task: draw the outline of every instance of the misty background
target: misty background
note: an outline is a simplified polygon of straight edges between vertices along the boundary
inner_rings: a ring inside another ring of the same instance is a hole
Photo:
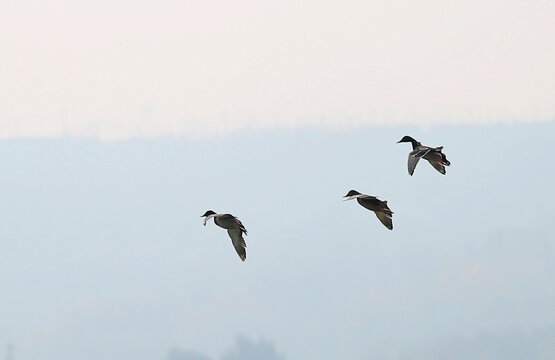
[[[344,129],[375,125],[424,125],[550,122],[555,117],[555,41],[555,2],[548,0],[515,1],[469,0],[459,3],[436,0],[407,1],[355,0],[334,1],[306,0],[254,1],[98,0],[93,3],[62,0],[4,0],[0,5],[0,133],[1,139],[58,137],[95,138],[107,141],[162,137],[211,138],[252,130]]]
[[[425,130],[414,127],[367,127],[359,130],[255,132],[219,139],[197,141],[166,139],[102,143],[92,140],[12,140],[0,142],[1,188],[0,268],[3,295],[0,299],[0,341],[14,345],[14,359],[249,359],[235,354],[265,348],[266,359],[339,358],[366,359],[449,358],[470,359],[482,354],[489,359],[546,359],[553,356],[555,275],[552,219],[555,197],[552,185],[555,169],[550,162],[554,123],[524,125],[448,126]],[[406,161],[411,145],[395,143],[406,133],[429,145],[442,146],[452,164],[443,177],[426,162],[421,162],[412,177],[407,174]],[[246,263],[240,262],[225,231],[211,222],[204,228],[200,216],[208,209],[237,215],[248,230]],[[352,188],[387,200],[394,213],[394,231],[387,230],[371,212],[341,198]]]
[[[3,0],[0,5],[0,356],[10,360],[153,360],[284,360],[349,358],[354,360],[519,359],[555,359],[555,302],[553,152],[555,128],[555,1],[444,0],[255,1],[99,0],[91,3],[60,0]],[[452,164],[443,177],[424,161],[410,177],[407,172],[408,144],[395,144],[405,134],[431,146],[442,146]],[[204,228],[200,215],[209,210],[236,215],[247,228],[247,262],[241,263],[225,231],[211,222]],[[342,198],[351,188],[387,201],[394,214],[394,231],[388,231],[371,212]]]

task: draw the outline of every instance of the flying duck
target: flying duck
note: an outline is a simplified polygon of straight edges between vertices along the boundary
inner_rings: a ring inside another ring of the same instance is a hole
[[[446,172],[445,167],[450,165],[450,163],[442,152],[443,146],[438,147],[434,148],[423,145],[410,136],[404,136],[401,140],[396,143],[409,142],[412,144],[413,151],[409,153],[408,160],[408,173],[412,176],[415,168],[420,158],[430,161],[429,162],[436,170],[445,175]]]
[[[203,224],[205,226],[208,221],[212,218],[214,219],[214,223],[220,227],[226,229],[232,241],[232,243],[235,249],[242,261],[246,261],[246,243],[242,236],[243,234],[247,235],[247,230],[238,218],[230,214],[218,214],[211,210],[207,210],[205,214],[200,217],[205,217]]]
[[[356,198],[359,204],[365,208],[370,210],[374,212],[378,218],[389,230],[393,229],[392,217],[393,213],[389,208],[386,201],[381,201],[376,197],[362,194],[355,190],[350,190],[344,197],[344,201],[351,200]]]

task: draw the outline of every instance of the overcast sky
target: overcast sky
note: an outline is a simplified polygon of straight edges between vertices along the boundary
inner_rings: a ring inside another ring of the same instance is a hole
[[[423,132],[414,127],[371,127],[346,131],[276,131],[207,140],[137,140],[104,144],[91,140],[1,140],[0,161],[4,166],[0,182],[0,287],[0,344],[14,343],[15,360],[80,360],[164,359],[171,347],[206,354],[214,359],[231,349],[237,336],[268,339],[286,359],[386,359],[455,342],[443,350],[460,353],[459,343],[482,344],[488,339],[514,338],[530,347],[523,359],[538,354],[553,358],[554,350],[543,343],[554,327],[555,230],[551,225],[555,201],[553,182],[555,168],[546,161],[555,124],[535,124],[443,127]],[[444,176],[422,161],[412,177],[407,174],[406,159],[410,144],[395,144],[405,132],[431,145],[443,145],[451,164]],[[247,228],[247,261],[241,263],[225,231],[210,222],[205,228],[200,217],[208,209],[236,214]],[[385,199],[394,212],[394,231],[388,231],[373,214],[354,203],[341,201],[350,188]]]
[[[6,1],[0,8],[0,137],[88,136],[109,140],[162,136],[209,137],[225,135],[236,130],[311,127],[342,128],[373,124],[407,124],[517,122],[546,121],[555,117],[555,41],[555,1],[502,1],[486,0],[447,2],[439,0],[409,1],[232,1],[111,1],[79,2],[58,0],[46,1]]]
[[[13,360],[157,360],[195,353],[211,359],[230,359],[245,343],[263,346],[287,360],[315,359],[392,360],[453,353],[452,359],[500,359],[554,359],[555,248],[554,244],[553,137],[555,130],[555,2],[551,1],[251,1],[94,1],[4,1],[0,5],[0,347],[13,343]],[[410,145],[394,143],[408,134],[428,145],[442,146],[452,164],[444,177],[423,161],[409,177],[406,166]],[[211,223],[203,228],[200,216],[207,210],[236,214],[249,231],[246,263],[239,260],[225,231]],[[340,200],[351,188],[386,200],[394,213],[394,231],[388,231],[373,215],[355,203]]]

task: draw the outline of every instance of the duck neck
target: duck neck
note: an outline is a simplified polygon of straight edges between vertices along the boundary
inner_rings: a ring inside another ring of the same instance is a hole
[[[421,146],[421,143],[413,139],[412,138],[411,142],[413,150],[414,150],[418,147]]]
[[[212,218],[214,218],[214,221],[217,225],[216,220],[216,218],[218,214],[213,214],[206,216],[204,220],[204,223],[202,224],[206,225],[207,222]]]

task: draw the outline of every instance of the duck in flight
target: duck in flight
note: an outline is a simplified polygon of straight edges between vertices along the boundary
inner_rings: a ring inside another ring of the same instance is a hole
[[[355,190],[350,190],[344,197],[344,201],[355,199],[357,199],[357,201],[361,206],[374,212],[378,218],[389,230],[393,229],[392,217],[393,213],[389,208],[386,201],[381,201],[376,197],[362,194]]]
[[[420,158],[427,160],[436,170],[442,174],[446,174],[445,166],[449,166],[450,164],[446,157],[442,152],[443,146],[438,147],[434,148],[423,145],[410,136],[404,136],[401,140],[396,143],[409,142],[412,144],[413,151],[409,153],[408,160],[408,173],[412,176],[415,168]]]
[[[226,229],[232,241],[232,243],[235,249],[242,261],[246,261],[246,248],[247,246],[245,241],[243,238],[243,233],[247,236],[247,231],[241,221],[234,216],[230,214],[218,214],[211,210],[207,210],[205,214],[201,216],[205,218],[203,223],[204,227],[208,221],[213,218],[215,224],[222,228]]]

